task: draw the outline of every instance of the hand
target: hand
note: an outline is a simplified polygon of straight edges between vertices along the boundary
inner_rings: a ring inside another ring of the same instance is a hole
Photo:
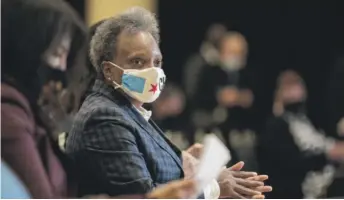
[[[249,90],[242,90],[240,93],[238,102],[243,108],[247,108],[251,107],[254,98],[253,97],[253,93]]]
[[[197,143],[194,144],[185,151],[190,154],[195,158],[198,159],[200,159],[201,156],[203,152],[203,148],[204,148],[203,144]]]
[[[328,153],[329,158],[333,160],[344,160],[344,142],[336,142],[336,144],[334,146]]]
[[[217,95],[217,99],[220,105],[227,107],[230,107],[236,105],[239,99],[239,93],[237,89],[232,87],[224,87],[219,91]]]
[[[184,199],[191,198],[196,195],[196,183],[192,180],[180,180],[178,181],[174,181],[167,184],[163,186],[157,188],[148,194],[147,197],[149,199]]]
[[[263,181],[269,178],[265,175],[258,176],[256,172],[246,172],[240,171],[244,165],[242,161],[229,168],[222,171],[218,179],[219,187],[220,185],[221,195],[220,193],[221,198],[264,198],[264,195],[262,195],[262,192],[267,192],[272,190],[272,188],[268,186],[264,186]]]
[[[189,153],[185,151],[182,152],[183,163],[183,167],[185,179],[192,179],[194,176],[196,172],[197,168],[199,164],[199,161]]]

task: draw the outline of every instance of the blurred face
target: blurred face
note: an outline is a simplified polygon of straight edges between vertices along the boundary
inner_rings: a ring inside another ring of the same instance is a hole
[[[306,98],[306,91],[304,86],[299,76],[295,74],[286,74],[284,78],[284,80],[282,80],[280,90],[281,88],[281,97],[283,102],[286,103],[292,103],[304,101]]]
[[[243,38],[241,38],[233,36],[228,38],[224,40],[221,47],[220,58],[223,65],[229,69],[236,70],[241,69],[246,63],[247,45]]]
[[[53,45],[57,48],[50,48],[45,52],[44,56],[45,62],[48,65],[42,66],[39,70],[39,75],[42,82],[43,86],[38,102],[45,112],[49,114],[52,119],[58,119],[64,117],[64,111],[61,104],[61,98],[66,91],[64,91],[66,84],[67,56],[68,58],[71,42],[71,38],[69,35],[65,35],[57,45]]]
[[[162,55],[160,49],[158,45],[150,33],[146,32],[139,32],[135,34],[130,34],[124,31],[120,35],[119,34],[115,58],[112,62],[120,67],[124,69],[138,69],[138,70],[150,68],[155,67],[161,68],[162,64]],[[103,71],[105,78],[109,77],[113,80],[120,84],[123,71],[115,67],[110,64],[106,63],[104,66]]]
[[[46,57],[46,61],[49,66],[55,69],[63,71],[66,71],[67,67],[67,58],[69,53],[71,42],[71,37],[67,35],[65,35],[59,44],[56,49],[49,50]]]

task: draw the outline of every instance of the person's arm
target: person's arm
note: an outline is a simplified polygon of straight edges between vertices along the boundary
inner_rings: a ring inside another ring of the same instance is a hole
[[[34,140],[34,133],[30,132],[33,130],[34,124],[30,124],[29,118],[22,108],[12,105],[2,104],[1,113],[1,125],[2,123],[1,143],[2,157],[11,168],[15,171],[26,186],[31,194],[33,198],[53,198],[53,192],[38,151],[37,146]]]
[[[139,151],[135,136],[135,130],[124,122],[110,115],[107,115],[102,112],[92,113],[92,116],[85,125],[86,128],[82,134],[84,134],[84,141],[86,141],[86,146],[84,151],[78,159],[83,165],[82,167],[87,169],[85,173],[92,173],[92,176],[99,180],[100,185],[104,185],[108,187],[101,189],[110,196],[130,194],[141,194],[148,193],[157,186],[153,181],[142,153]]]
[[[288,167],[290,170],[294,168],[300,169],[302,166],[305,170],[316,169],[323,166],[327,161],[326,155],[324,153],[315,155],[310,154],[301,151],[295,143],[291,134],[289,128],[288,124],[280,118],[275,118],[268,121],[266,127],[266,131],[263,136],[264,138],[262,146],[268,147],[273,154],[279,156],[273,156],[277,163],[283,163],[283,166]],[[287,165],[285,163],[290,163]]]

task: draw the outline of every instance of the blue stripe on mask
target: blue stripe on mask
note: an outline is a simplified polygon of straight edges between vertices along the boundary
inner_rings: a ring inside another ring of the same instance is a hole
[[[146,79],[139,77],[128,74],[123,74],[122,79],[122,85],[129,90],[132,91],[140,93],[143,93],[146,80]]]

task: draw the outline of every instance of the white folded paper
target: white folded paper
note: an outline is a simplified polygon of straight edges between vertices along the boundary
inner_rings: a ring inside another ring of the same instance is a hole
[[[205,136],[203,144],[204,144],[204,148],[203,153],[200,159],[199,167],[195,177],[197,181],[198,185],[198,190],[200,194],[203,190],[212,180],[217,179],[224,166],[229,162],[231,158],[230,153],[226,146],[213,134],[208,134],[210,135]]]

